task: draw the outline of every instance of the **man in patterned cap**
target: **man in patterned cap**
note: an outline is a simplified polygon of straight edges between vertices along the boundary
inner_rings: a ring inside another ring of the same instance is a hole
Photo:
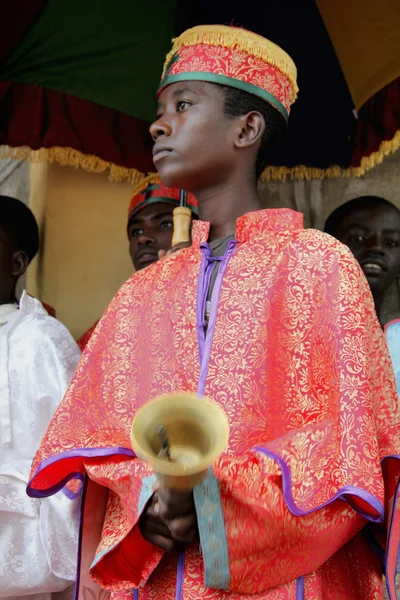
[[[110,591],[112,599],[166,600],[239,599],[287,600],[292,599],[371,600],[383,597],[380,556],[386,561],[389,584],[393,586],[399,531],[396,491],[399,477],[400,421],[395,384],[383,335],[376,318],[370,291],[351,252],[330,236],[302,228],[302,216],[290,210],[263,210],[257,191],[257,178],[266,164],[269,145],[282,134],[297,91],[295,65],[283,50],[260,36],[239,28],[207,25],[190,29],[176,39],[167,60],[158,94],[158,114],[150,130],[154,140],[154,162],[164,184],[193,192],[198,200],[200,221],[193,223],[192,245],[171,255],[138,274],[121,289],[103,317],[63,403],[48,430],[33,465],[30,495],[50,494],[69,478],[89,476],[84,510],[82,556],[90,546],[93,563],[82,561],[79,594],[96,583]],[[130,447],[130,424],[137,409],[155,396],[176,391],[193,392],[213,398],[226,411],[230,422],[229,448],[191,493],[152,488],[152,468],[136,459]],[[90,545],[95,511],[98,516],[97,548]],[[383,553],[374,553],[373,547],[383,540]]]
[[[173,211],[179,204],[180,190],[168,187],[162,184],[159,179],[150,176],[138,184],[135,188],[129,205],[127,231],[129,243],[129,252],[136,272],[156,262],[160,256],[160,252],[164,254],[171,248],[173,229]],[[97,326],[98,320],[78,341],[78,345],[83,351]],[[197,200],[192,194],[187,194],[187,206],[191,209],[193,216],[197,219]]]

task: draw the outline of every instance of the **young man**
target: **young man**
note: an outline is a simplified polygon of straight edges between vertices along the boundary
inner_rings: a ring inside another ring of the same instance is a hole
[[[80,357],[79,349],[64,326],[48,314],[39,301],[24,293],[18,303],[15,294],[17,281],[25,272],[29,263],[37,253],[39,244],[38,229],[33,214],[21,201],[0,195],[0,445],[0,598],[33,598],[37,600],[49,600],[52,592],[62,590],[75,579],[77,552],[77,505],[62,492],[52,497],[33,500],[26,496],[25,490],[33,457],[46,430],[47,426],[64,394]]]
[[[44,439],[34,462],[29,494],[48,494],[78,473],[89,478],[86,501],[99,515],[98,549],[92,545],[91,579],[110,591],[112,599],[151,598],[194,600],[209,598],[284,600],[294,599],[371,600],[383,597],[380,559],[366,539],[373,539],[375,521],[382,537],[391,529],[387,555],[389,580],[394,579],[393,560],[398,542],[398,513],[392,509],[399,471],[396,458],[400,450],[399,412],[390,362],[368,288],[350,251],[324,233],[302,230],[302,216],[290,210],[262,210],[255,183],[265,164],[269,144],[282,133],[297,90],[295,66],[285,52],[267,40],[241,29],[221,26],[201,26],[187,31],[176,40],[167,61],[158,95],[158,117],[150,129],[155,142],[153,158],[164,184],[194,192],[202,221],[193,224],[192,245],[160,261],[127,281],[101,320],[69,390]],[[153,489],[150,468],[135,458],[128,442],[132,418],[138,407],[161,393],[192,390],[215,399],[228,414],[231,428],[228,451],[216,462],[207,478],[192,494]],[[82,553],[91,546],[85,519],[94,521],[93,509],[84,513]],[[66,418],[71,429],[63,431]],[[87,574],[86,561],[81,572]]]
[[[136,272],[141,270],[157,261],[161,253],[166,253],[171,246],[173,231],[173,209],[179,205],[180,190],[163,186],[159,179],[147,178],[135,186],[129,206],[127,230],[129,245],[129,252]],[[98,320],[78,341],[78,345],[83,351],[97,326]],[[187,194],[187,205],[191,210],[194,216],[197,217],[198,211],[196,198],[191,194]]]
[[[366,196],[356,198],[340,206],[330,214],[326,222],[324,231],[348,246],[360,265],[368,281],[373,297],[378,318],[380,319],[382,301],[386,291],[400,274],[400,211],[392,204],[383,198],[375,196]]]

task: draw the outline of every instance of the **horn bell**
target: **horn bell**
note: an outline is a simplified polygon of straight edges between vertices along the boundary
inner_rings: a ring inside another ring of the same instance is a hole
[[[212,400],[187,393],[179,393],[160,396],[142,406],[137,412],[132,424],[131,433],[131,445],[137,457],[151,465],[154,469],[161,487],[185,490],[191,489],[205,478],[209,468],[221,454],[227,445],[229,436],[229,425],[227,416],[220,406]],[[164,448],[167,443],[168,449]]]

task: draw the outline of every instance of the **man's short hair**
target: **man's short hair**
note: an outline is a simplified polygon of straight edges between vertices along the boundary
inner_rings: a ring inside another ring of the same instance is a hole
[[[258,180],[260,176],[268,164],[269,155],[271,150],[283,136],[287,129],[287,125],[284,116],[274,107],[266,101],[253,94],[247,92],[230,86],[220,85],[223,90],[225,98],[224,109],[225,115],[229,117],[235,117],[247,114],[253,111],[259,112],[263,117],[265,124],[265,129],[257,157],[255,168],[256,179]]]
[[[324,231],[334,237],[338,230],[343,220],[348,214],[367,208],[371,208],[384,205],[392,208],[398,210],[396,206],[384,198],[377,196],[362,196],[349,201],[341,205],[332,212],[326,221],[324,228]]]
[[[29,262],[34,258],[38,251],[39,247],[39,235],[38,226],[32,211],[22,202],[14,198],[8,196],[0,195],[0,226],[3,227],[7,234],[13,238],[17,250],[23,251],[27,254]]]

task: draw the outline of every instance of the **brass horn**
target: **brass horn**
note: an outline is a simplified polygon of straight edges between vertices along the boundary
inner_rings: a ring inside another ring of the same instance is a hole
[[[161,396],[143,405],[138,411],[133,421],[131,431],[131,441],[132,447],[138,458],[150,464],[154,469],[159,482],[163,487],[178,489],[191,489],[206,477],[208,469],[219,456],[227,445],[229,434],[229,426],[227,416],[220,406],[210,399],[187,393],[181,393]]]

